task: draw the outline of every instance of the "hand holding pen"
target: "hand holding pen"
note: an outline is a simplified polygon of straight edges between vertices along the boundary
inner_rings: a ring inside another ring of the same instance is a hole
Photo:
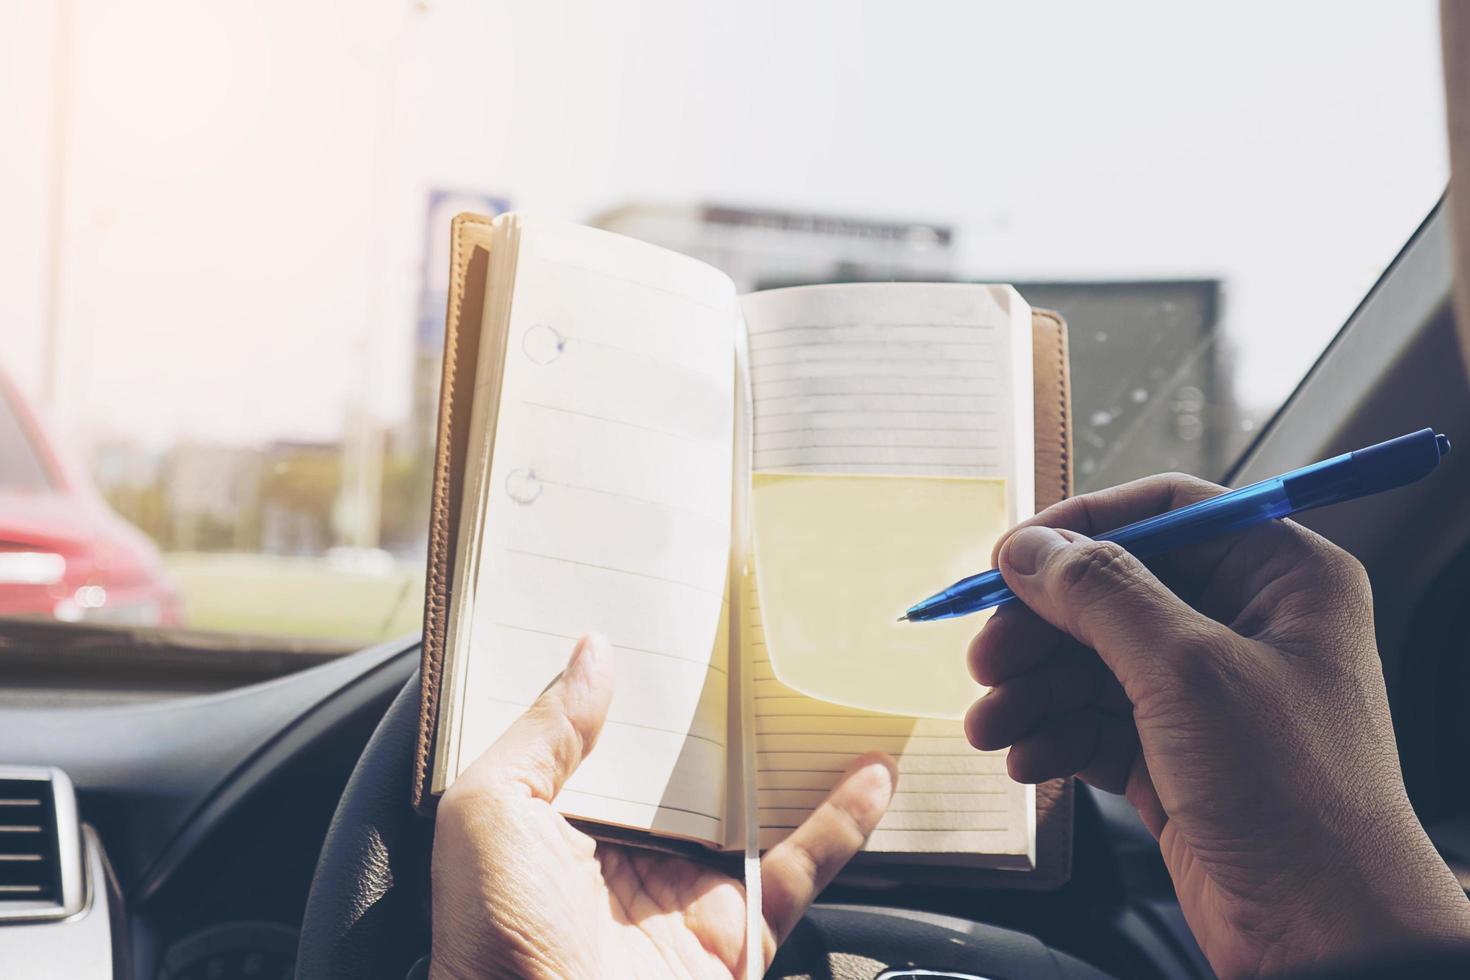
[[[1007,748],[1010,776],[1029,783],[1075,774],[1098,789],[1124,794],[1156,838],[1191,929],[1219,976],[1277,974],[1332,961],[1356,962],[1398,948],[1470,940],[1470,903],[1420,826],[1404,789],[1374,632],[1371,595],[1363,567],[1340,548],[1289,520],[1274,520],[1162,554],[1148,567],[1120,545],[1087,536],[1223,498],[1223,488],[1191,477],[1156,477],[1062,502],[1011,532],[996,549],[999,572],[1021,601],[998,609],[970,646],[970,671],[991,690],[972,707],[964,723],[968,738],[979,749]]]

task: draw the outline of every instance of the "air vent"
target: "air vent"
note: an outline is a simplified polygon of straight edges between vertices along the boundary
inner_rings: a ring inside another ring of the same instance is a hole
[[[57,769],[0,766],[0,920],[63,918],[78,912],[83,904],[83,885],[80,861],[80,836],[73,789],[67,776]]]

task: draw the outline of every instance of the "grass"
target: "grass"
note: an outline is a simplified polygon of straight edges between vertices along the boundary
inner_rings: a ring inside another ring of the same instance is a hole
[[[328,640],[364,645],[409,634],[421,630],[425,572],[421,563],[400,563],[382,575],[343,570],[323,559],[240,554],[171,553],[163,559],[182,596],[184,625],[199,629]]]

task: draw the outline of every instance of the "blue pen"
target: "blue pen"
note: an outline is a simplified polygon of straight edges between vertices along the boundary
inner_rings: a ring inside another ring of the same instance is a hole
[[[1237,531],[1312,508],[1369,495],[1415,482],[1431,473],[1451,447],[1447,437],[1429,428],[1344,454],[1172,511],[1094,537],[1117,543],[1141,559]],[[909,608],[899,621],[930,621],[962,616],[1014,601],[1017,596],[1006,586],[999,571],[993,570],[963,579]]]

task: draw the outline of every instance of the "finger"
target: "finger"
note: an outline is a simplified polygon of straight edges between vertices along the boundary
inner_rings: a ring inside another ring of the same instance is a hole
[[[1364,600],[1370,588],[1362,565],[1352,556],[1322,537],[1290,520],[1268,522],[1237,536],[1234,546],[1220,562],[1213,577],[1195,600],[1202,612],[1221,619],[1242,635],[1260,638],[1278,646],[1312,645],[1332,620],[1349,629],[1362,627],[1363,618],[1371,615],[1371,603]]]
[[[815,897],[860,848],[883,816],[892,797],[897,777],[894,761],[883,753],[869,753],[855,760],[824,801],[789,836],[767,852],[761,862],[763,912],[767,930],[765,938],[766,964]]]
[[[983,686],[993,687],[1010,678],[1031,670],[1058,652],[1067,640],[1064,634],[1019,603],[1012,603],[997,610],[972,640],[966,655],[972,677]]]
[[[1281,576],[1283,571],[1311,563],[1316,575],[1338,571],[1334,546],[1291,521],[1272,521],[1247,530],[1182,548],[1150,559],[1148,565],[1173,586],[1188,590],[1191,603],[1217,618],[1227,618],[1268,582]],[[1062,501],[1006,532],[992,550],[992,564],[998,567],[999,554],[1010,536],[1022,528],[1039,525],[1074,531],[1091,537],[1222,494],[1227,488],[1185,474],[1169,473],[1150,477]],[[1210,589],[1204,595],[1194,594],[1196,587],[1208,583]]]
[[[1008,585],[1029,608],[1088,647],[1094,649],[1136,705],[1144,685],[1179,668],[1227,652],[1233,638],[1223,626],[1197,612],[1167,588],[1139,561],[1116,544],[1093,541],[1071,531],[1065,532],[1034,525],[1011,534],[1000,556],[1000,568]]]
[[[549,803],[591,750],[606,718],[614,687],[613,657],[606,640],[594,634],[580,638],[565,669],[518,720],[458,778],[451,788],[462,794],[480,792],[523,792]]]
[[[1102,691],[1105,670],[1095,656],[1073,647],[1048,660],[1031,671],[1012,678],[995,687],[975,703],[966,715],[964,726],[968,739],[975,748],[986,751],[1003,748],[1014,743],[1036,727],[1049,716],[1071,712],[1095,702]]]
[[[992,563],[996,565],[1007,538],[1021,528],[1037,525],[1074,530],[1090,537],[1224,493],[1227,488],[1185,474],[1169,473],[1152,476],[1088,494],[1071,497],[1049,507],[1033,517],[1020,523],[997,542],[992,553]]]
[[[1228,488],[1184,474],[1169,473],[1150,477],[1062,501],[1014,528],[999,540],[993,550],[992,563],[997,568],[999,554],[1008,537],[1020,528],[1035,525],[1056,527],[1095,537],[1145,519],[1217,496]],[[1229,538],[1201,543],[1152,558],[1149,563],[1170,583],[1189,588],[1208,576],[1232,547]]]
[[[1007,758],[1007,770],[1017,782],[1034,783],[1074,775],[1107,792],[1122,793],[1127,785],[1129,774],[1139,753],[1137,737],[1131,723],[1090,707],[1051,718],[1012,746]]]

